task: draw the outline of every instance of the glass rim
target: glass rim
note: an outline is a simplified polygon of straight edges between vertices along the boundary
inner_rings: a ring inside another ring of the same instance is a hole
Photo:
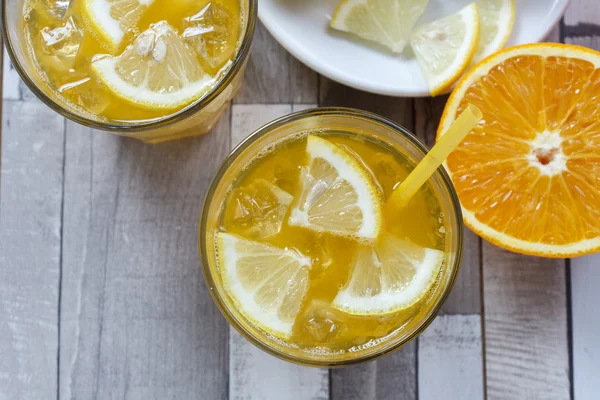
[[[455,262],[450,267],[450,275],[448,284],[444,289],[436,305],[432,308],[430,313],[410,335],[391,346],[382,348],[381,351],[355,358],[344,360],[333,360],[329,361],[299,357],[281,352],[255,337],[243,326],[236,319],[225,302],[215,289],[215,280],[211,272],[208,258],[205,238],[209,216],[208,211],[217,187],[225,173],[242,152],[259,139],[278,128],[305,118],[319,116],[337,116],[357,118],[381,124],[406,138],[424,155],[429,151],[428,147],[418,138],[405,128],[389,119],[373,113],[352,108],[338,107],[324,107],[299,111],[280,117],[262,126],[249,135],[230,151],[214,175],[202,205],[201,216],[198,233],[198,238],[201,267],[209,292],[215,303],[228,322],[248,341],[262,350],[280,359],[300,365],[321,368],[325,367],[330,368],[344,367],[377,359],[399,349],[421,334],[435,319],[452,291],[459,271],[462,257],[464,236],[464,226],[461,207],[456,190],[445,168],[441,166],[436,172],[441,174],[442,181],[449,194],[452,205],[455,210],[454,216],[457,226],[457,245]]]
[[[84,126],[111,132],[130,133],[147,131],[153,129],[166,127],[183,120],[200,111],[224,91],[242,68],[249,54],[257,21],[258,0],[248,0],[246,29],[242,38],[239,50],[224,77],[206,94],[191,104],[176,112],[167,116],[149,120],[139,123],[119,123],[114,121],[106,122],[89,118],[69,110],[52,99],[37,87],[17,58],[14,45],[11,39],[8,29],[6,6],[9,0],[2,0],[0,9],[2,25],[1,33],[11,62],[20,77],[30,90],[46,105],[61,115]]]

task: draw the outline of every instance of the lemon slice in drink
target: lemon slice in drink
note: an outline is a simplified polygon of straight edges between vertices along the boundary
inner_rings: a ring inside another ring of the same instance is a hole
[[[165,20],[155,24],[138,36],[134,43],[126,48],[120,56],[111,56],[97,57],[91,64],[92,68],[106,87],[117,96],[140,107],[152,110],[178,109],[192,102],[200,97],[213,87],[215,79],[204,72],[192,49],[187,46],[174,29]]]
[[[514,25],[515,15],[515,0],[479,0],[477,3],[478,10],[480,17],[480,35],[479,44],[474,57],[473,63],[478,62],[484,58],[502,49],[507,42],[511,34]]]
[[[83,0],[83,14],[86,20],[94,31],[100,35],[103,43],[108,43],[112,51],[117,49],[126,33],[130,29],[138,22],[143,13],[154,0]]]
[[[290,338],[294,322],[309,284],[309,271],[311,267],[311,260],[298,252],[287,249],[281,249],[264,243],[247,240],[231,234],[221,232],[217,234],[217,245],[219,266],[225,289],[246,318],[262,329],[279,338]]]
[[[443,252],[434,249],[424,248],[408,240],[392,236],[388,234],[382,234],[378,239],[375,246],[364,246],[359,249],[353,261],[351,277],[347,285],[337,295],[333,302],[333,307],[353,315],[382,315],[408,308],[418,302],[429,290],[435,282],[444,258]]]
[[[364,39],[376,42],[388,48],[395,53],[401,53],[410,39],[410,35],[413,27],[427,7],[428,0],[342,0],[337,7],[331,19],[330,26],[337,30],[352,33]]]
[[[480,27],[478,10],[476,4],[472,3],[455,14],[420,26],[415,31],[411,39],[411,44],[422,72],[427,80],[431,94],[435,96],[449,89],[464,72],[471,63],[479,42],[479,31]]]
[[[307,139],[306,151],[309,159],[308,164],[301,172],[301,192],[291,213],[288,223],[292,225],[301,226],[317,231],[352,237],[365,240],[374,240],[380,231],[382,220],[382,211],[381,192],[368,170],[353,156],[334,144],[322,138],[310,135]]]

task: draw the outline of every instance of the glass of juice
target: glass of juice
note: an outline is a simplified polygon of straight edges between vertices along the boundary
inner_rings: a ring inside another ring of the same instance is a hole
[[[376,358],[397,349],[423,331],[434,318],[450,292],[457,274],[461,257],[463,228],[460,205],[451,181],[443,168],[439,169],[401,210],[385,201],[427,152],[427,148],[418,139],[394,122],[367,112],[342,108],[321,108],[292,114],[273,121],[252,134],[227,157],[212,183],[205,201],[199,228],[199,246],[204,274],[214,300],[229,322],[252,343],[273,355],[300,364],[316,366],[340,366]]]
[[[256,22],[257,0],[2,0],[3,32],[5,43],[14,66],[33,93],[54,110],[81,124],[153,143],[207,133],[217,121],[229,101],[240,88]]]

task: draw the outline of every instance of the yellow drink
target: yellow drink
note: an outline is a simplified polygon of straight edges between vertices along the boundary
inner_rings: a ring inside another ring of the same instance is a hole
[[[405,342],[430,320],[450,288],[458,264],[461,235],[460,212],[449,181],[438,172],[401,211],[384,210],[381,236],[399,237],[421,248],[434,249],[444,256],[428,289],[416,302],[393,312],[382,312],[375,314],[347,312],[336,305],[336,297],[348,286],[356,266],[356,256],[366,244],[356,239],[291,224],[291,211],[302,195],[303,170],[310,162],[307,155],[307,137],[314,136],[327,140],[361,163],[377,183],[385,201],[396,186],[405,179],[423,153],[411,137],[400,135],[384,121],[373,121],[372,116],[349,110],[327,109],[294,114],[290,119],[255,133],[247,143],[230,156],[229,165],[219,173],[206,201],[200,234],[200,245],[206,274],[215,298],[230,321],[251,340],[278,356],[297,362],[320,365],[343,364],[377,356]],[[275,248],[291,250],[311,260],[307,287],[294,318],[290,335],[280,335],[248,316],[246,301],[240,301],[232,291],[230,277],[224,277],[228,257],[214,239],[224,231],[233,237],[265,243]],[[273,212],[278,201],[290,206],[283,213]]]
[[[128,2],[115,2],[111,0],[24,0],[22,8],[22,20],[24,31],[21,45],[25,50],[29,59],[19,60],[18,50],[14,49],[16,59],[23,62],[22,69],[27,73],[26,82],[32,81],[34,92],[57,104],[58,110],[78,121],[100,128],[154,142],[205,133],[213,126],[224,107],[239,88],[254,24],[255,2],[246,0],[132,0]],[[92,66],[107,55],[117,60],[114,70],[119,77],[117,82],[112,82]],[[171,42],[160,39],[156,24],[164,24],[172,33]],[[197,90],[171,102],[160,102],[168,97],[190,89],[196,83]],[[145,54],[140,51],[144,44],[140,39],[145,35],[155,38]],[[156,94],[158,100],[147,102],[148,94]],[[139,58],[132,60],[131,53]],[[140,88],[146,92],[135,93]],[[134,78],[136,74],[145,78]]]

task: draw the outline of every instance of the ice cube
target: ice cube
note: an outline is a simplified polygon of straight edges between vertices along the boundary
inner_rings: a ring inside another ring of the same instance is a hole
[[[40,12],[47,16],[51,17],[58,20],[64,20],[67,16],[68,11],[70,6],[71,0],[32,0],[25,2],[24,15],[25,20],[29,22],[30,15],[33,10]]]
[[[312,266],[313,270],[319,272],[320,269],[327,269],[334,261],[331,253],[332,245],[331,241],[336,239],[324,234],[317,234],[307,243],[305,251],[306,255],[310,257],[312,261]]]
[[[326,302],[322,300],[313,300],[304,315],[303,327],[307,333],[319,343],[330,343],[342,335],[348,330],[340,311],[334,309]]]
[[[211,2],[194,15],[184,19],[183,26],[184,30],[182,35],[187,44],[191,47],[213,68],[218,68],[233,56],[236,44],[236,39],[227,28],[232,25],[232,17],[223,7],[218,4]]]
[[[95,115],[99,114],[104,111],[109,104],[109,95],[103,87],[89,77],[84,77],[84,78],[71,82],[69,82],[61,86],[58,91],[85,110]]]
[[[45,55],[56,58],[63,64],[66,69],[72,69],[83,38],[83,31],[76,23],[72,16],[64,24],[52,29],[48,27],[43,28],[40,33],[40,37],[42,42],[42,49]]]
[[[262,179],[258,179],[250,185],[233,190],[228,201],[228,205],[225,214],[226,224],[230,224],[239,229],[240,228],[245,236],[252,239],[261,239],[273,236],[280,232],[284,219],[293,199],[291,195],[285,191],[271,183]]]
[[[59,19],[63,19],[66,17],[71,1],[72,0],[42,0],[42,3],[44,3],[46,9],[50,14]]]

